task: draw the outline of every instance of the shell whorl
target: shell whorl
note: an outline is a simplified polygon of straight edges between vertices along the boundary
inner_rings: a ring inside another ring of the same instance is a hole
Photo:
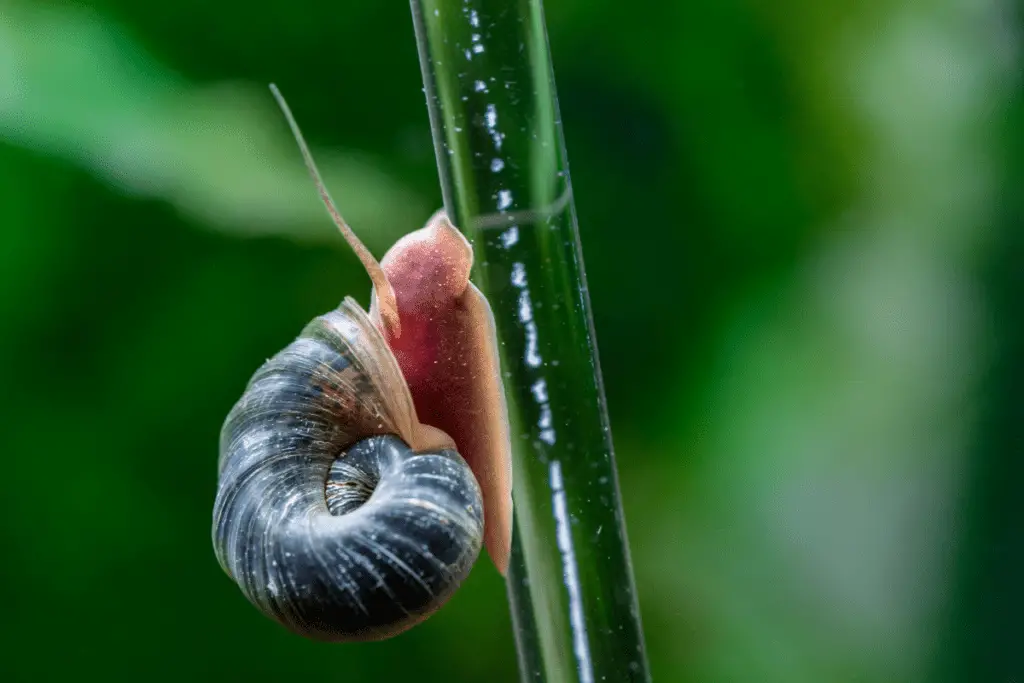
[[[219,563],[255,606],[293,631],[310,638],[333,641],[376,640],[394,635],[425,619],[448,599],[471,569],[479,553],[483,534],[483,504],[475,475],[455,450],[415,453],[407,443],[415,414],[397,363],[364,312],[349,298],[338,309],[312,321],[295,341],[260,367],[228,416],[221,434],[218,490],[214,507],[213,541]]]

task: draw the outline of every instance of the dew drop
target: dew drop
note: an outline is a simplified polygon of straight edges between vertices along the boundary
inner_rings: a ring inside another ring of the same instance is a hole
[[[503,211],[508,208],[512,205],[512,195],[511,191],[507,190],[500,190],[498,193],[498,209]]]

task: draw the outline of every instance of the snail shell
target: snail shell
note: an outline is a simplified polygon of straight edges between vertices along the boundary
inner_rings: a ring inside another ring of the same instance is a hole
[[[218,486],[213,517],[213,540],[218,561],[255,607],[293,631],[316,640],[339,641],[377,640],[395,635],[422,621],[444,603],[467,576],[481,549],[484,525],[482,495],[474,474],[453,447],[415,449],[410,444],[438,443],[421,438],[410,393],[391,350],[365,312],[349,297],[337,309],[312,321],[294,342],[264,364],[256,373],[227,418],[221,433]]]

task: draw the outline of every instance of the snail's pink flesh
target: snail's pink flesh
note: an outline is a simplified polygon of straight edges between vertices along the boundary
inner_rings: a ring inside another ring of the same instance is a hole
[[[469,280],[473,253],[467,240],[449,222],[443,212],[436,213],[424,228],[400,238],[380,262],[393,288],[401,324],[400,337],[394,338],[380,322],[379,303],[374,295],[370,313],[392,349],[410,389],[419,421],[437,428],[450,435],[479,482],[483,498],[485,522],[484,544],[496,567],[504,575],[507,570],[511,547],[512,500],[511,495],[511,458],[506,406],[500,376],[492,312],[485,298]]]

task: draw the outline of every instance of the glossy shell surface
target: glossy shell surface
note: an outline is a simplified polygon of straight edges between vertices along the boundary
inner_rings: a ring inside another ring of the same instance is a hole
[[[213,540],[219,563],[255,606],[293,631],[317,640],[344,641],[374,640],[392,636],[423,620],[442,605],[468,574],[481,549],[484,522],[481,493],[473,473],[454,449],[415,454],[408,445],[415,420],[412,402],[394,357],[363,310],[349,298],[336,310],[312,321],[297,339],[260,368],[226,419],[221,435],[218,487],[213,516]]]

